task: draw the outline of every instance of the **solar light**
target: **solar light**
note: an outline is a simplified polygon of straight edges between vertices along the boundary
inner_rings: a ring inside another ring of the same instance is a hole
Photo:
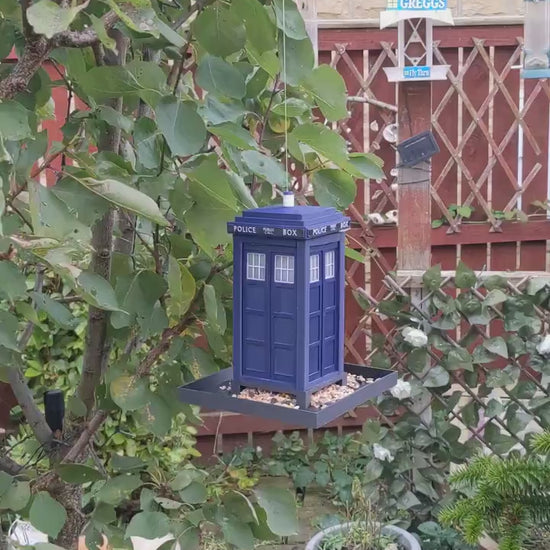
[[[525,0],[524,43],[524,59],[522,75],[523,78],[546,78],[550,77],[550,63],[549,59],[550,43],[550,0]]]

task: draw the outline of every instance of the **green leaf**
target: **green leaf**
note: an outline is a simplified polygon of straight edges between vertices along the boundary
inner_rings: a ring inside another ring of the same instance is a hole
[[[332,121],[337,121],[348,117],[347,98],[347,92],[345,83],[343,78],[337,70],[327,65],[320,65],[313,70],[302,83],[303,88],[309,92],[327,120]]]
[[[420,374],[424,372],[428,364],[428,358],[429,358],[427,349],[420,348],[416,348],[411,351],[408,355],[407,360],[407,365],[410,370],[415,373]]]
[[[66,306],[54,300],[44,293],[32,292],[30,294],[36,306],[39,310],[44,312],[56,323],[63,328],[68,329],[72,329],[78,325],[79,321]]]
[[[220,203],[209,204],[207,198],[206,199],[196,203],[190,211],[186,213],[184,219],[188,229],[192,235],[193,239],[201,248],[206,253],[213,257],[217,254],[215,249],[219,246],[230,242],[230,237],[227,231],[227,223],[234,220],[235,214],[235,210]],[[216,184],[217,182],[211,180],[210,184]]]
[[[124,313],[117,313],[112,316],[111,321],[112,325],[116,328],[122,328],[137,322],[142,328],[145,327],[153,315],[155,306],[160,298],[164,295],[167,289],[167,284],[164,278],[153,271],[147,270],[135,272],[127,276],[119,277],[117,281],[116,293],[119,298]]]
[[[518,380],[520,371],[518,367],[509,365],[503,369],[494,369],[490,371],[487,377],[486,383],[487,387],[492,388],[497,388],[502,387],[509,386],[513,384]]]
[[[144,117],[137,120],[134,127],[134,145],[136,152],[138,162],[146,169],[153,170],[158,170],[162,156],[162,148],[163,140],[162,135],[155,122],[151,118]]]
[[[405,494],[398,498],[397,504],[397,508],[401,510],[408,510],[412,508],[421,504],[420,500],[410,491],[407,491]]]
[[[172,414],[169,406],[164,399],[155,394],[149,394],[147,404],[142,408],[138,409],[137,414],[142,424],[155,435],[159,437],[165,436],[170,430],[172,423]]]
[[[90,271],[82,271],[76,281],[77,284],[76,291],[83,296],[86,301],[98,308],[110,311],[118,311],[120,310],[115,293],[109,282],[97,274]]]
[[[516,440],[509,436],[502,434],[500,428],[492,422],[486,426],[484,433],[484,439],[491,449],[498,455],[503,455],[509,451],[516,444]]]
[[[371,153],[349,153],[349,162],[355,169],[357,173],[353,174],[357,177],[362,177],[366,179],[382,180],[386,177],[382,169],[384,164],[383,160]]]
[[[246,31],[243,22],[234,11],[221,4],[215,4],[207,7],[201,12],[192,25],[193,34],[201,46],[208,52],[213,55],[224,57],[243,49],[246,41]]]
[[[12,476],[2,471],[0,471],[0,503],[1,505],[1,500],[3,495],[7,493],[7,492],[12,486],[14,479]]]
[[[448,354],[446,360],[447,367],[451,370],[463,369],[469,371],[473,371],[472,357],[466,349],[462,348],[453,348]]]
[[[37,34],[45,35],[48,39],[52,38],[56,34],[67,30],[74,19],[82,9],[86,8],[87,2],[80,5],[75,4],[71,7],[62,7],[51,0],[40,0],[30,6],[27,10],[27,18]]]
[[[209,323],[215,330],[221,334],[225,333],[227,325],[225,310],[222,303],[217,299],[215,288],[211,285],[206,284],[204,288],[204,299],[207,319]]]
[[[241,123],[246,112],[242,102],[218,97],[212,94],[208,94],[203,105],[200,106],[198,110],[200,114],[209,124],[216,125],[227,122]]]
[[[193,481],[179,492],[180,497],[185,503],[190,504],[200,504],[206,501],[207,497],[207,491],[206,486],[202,483],[197,481]]]
[[[317,123],[306,123],[296,127],[289,135],[289,148],[292,155],[301,162],[306,163],[305,154],[310,153],[312,149],[321,157],[332,161],[342,168],[347,169],[351,167],[354,171],[354,167],[349,162],[345,140],[340,135],[321,124]]]
[[[113,400],[123,411],[133,411],[146,406],[149,401],[151,394],[146,383],[143,379],[133,376],[125,374],[113,380],[110,385],[110,393]]]
[[[116,50],[116,42],[113,38],[108,35],[107,30],[102,20],[91,13],[87,15],[90,19],[93,29],[96,33],[102,45],[109,50]]]
[[[215,126],[208,127],[208,131],[212,134],[222,139],[226,143],[228,143],[239,149],[257,149],[257,144],[249,132],[240,126],[232,122],[225,122]]]
[[[18,512],[27,506],[31,495],[29,482],[24,482],[20,481],[12,484],[8,490],[0,498],[0,510],[3,509],[9,510],[14,512]]]
[[[498,289],[495,289],[490,291],[483,301],[483,306],[494,306],[507,301],[508,297],[503,291]]]
[[[97,117],[106,122],[110,125],[123,131],[127,133],[131,132],[133,128],[133,120],[116,110],[111,107],[107,106],[100,106],[97,112]]]
[[[512,434],[517,435],[525,429],[533,420],[533,416],[520,409],[518,405],[514,404],[507,409],[506,416],[506,422],[508,428]]]
[[[0,310],[0,346],[16,351],[18,351],[17,335],[18,327],[18,321],[16,317],[10,313],[4,310]]]
[[[298,117],[304,114],[309,112],[311,109],[310,105],[303,100],[296,98],[289,98],[284,101],[273,106],[271,112],[277,115],[284,117]]]
[[[240,519],[246,523],[258,523],[258,518],[255,509],[253,505],[246,495],[238,491],[231,490],[222,496],[222,500],[227,513]]]
[[[280,30],[285,33],[288,38],[299,40],[309,38],[306,30],[304,21],[299,11],[296,3],[292,0],[274,0],[273,5],[276,16],[277,25]]]
[[[272,157],[267,156],[257,151],[244,151],[242,154],[242,159],[251,172],[264,179],[273,185],[276,185],[281,188],[285,188],[288,184],[288,175],[286,174],[282,164]]]
[[[66,522],[67,516],[66,510],[59,502],[55,500],[46,492],[40,492],[35,495],[29,513],[29,517],[30,521],[35,528],[55,539]]]
[[[74,179],[70,177],[64,177],[49,191],[63,202],[71,214],[77,218],[79,222],[90,227],[97,220],[102,217],[109,210],[110,206],[106,200],[94,193],[84,187]],[[67,225],[67,232],[71,231],[73,225]]]
[[[528,282],[527,287],[527,293],[532,296],[536,295],[540,290],[546,289],[550,287],[550,277],[531,277]]]
[[[365,263],[365,257],[358,251],[348,247],[346,247],[345,252],[345,256],[350,259],[354,261],[356,261],[360,263]]]
[[[254,550],[254,537],[250,525],[234,517],[224,518],[222,526],[222,531],[226,542],[238,548],[245,550]]]
[[[115,471],[124,472],[143,469],[146,465],[141,459],[137,457],[127,456],[121,456],[117,454],[114,454],[111,459],[111,468]]]
[[[104,478],[103,474],[91,467],[81,464],[61,464],[57,466],[56,470],[61,479],[67,483],[76,484],[82,484],[99,480]]]
[[[156,202],[150,197],[133,187],[114,179],[106,179],[100,180],[89,177],[85,178],[79,178],[73,177],[86,188],[110,202],[120,207],[130,211],[155,223],[163,227],[169,226],[168,222],[162,214]]]
[[[424,387],[429,388],[436,388],[443,387],[449,384],[450,376],[448,372],[442,367],[438,365],[430,369],[426,377],[424,378],[423,383]]]
[[[246,83],[244,75],[235,67],[221,58],[210,55],[207,55],[202,58],[197,68],[196,75],[196,82],[198,86],[211,93],[216,95],[234,99],[240,99],[244,97],[246,92]]]
[[[14,43],[15,39],[14,28],[8,21],[5,20],[0,23],[0,59],[4,59],[11,53]]]
[[[26,297],[26,279],[22,272],[16,265],[9,261],[0,261],[0,279],[1,283],[0,288],[0,297],[4,298],[12,302],[19,298],[23,298]]]
[[[139,476],[135,475],[119,475],[119,476],[109,479],[98,492],[96,496],[97,500],[108,504],[117,505],[139,487],[143,484]]]
[[[479,406],[475,400],[472,400],[463,408],[460,415],[462,420],[467,427],[472,428],[476,428],[479,423]]]
[[[341,210],[347,208],[355,200],[357,189],[353,178],[344,171],[336,169],[323,169],[315,172],[312,179],[314,194],[317,201],[321,206],[331,206]]]
[[[485,411],[485,415],[490,418],[500,415],[505,409],[504,405],[499,401],[495,399],[491,399],[488,403]]]
[[[199,208],[206,207],[210,207],[214,208],[220,204],[229,209],[235,214],[237,209],[237,204],[227,172],[220,169],[217,164],[217,157],[213,156],[209,156],[196,168],[187,174],[192,183],[190,193]],[[213,216],[211,216],[207,223],[213,224]],[[242,154],[255,153],[251,151]]]
[[[438,291],[442,284],[443,280],[441,274],[441,265],[439,264],[432,267],[425,272],[423,276],[423,283],[426,289],[432,292]]]
[[[171,256],[169,256],[167,279],[170,297],[167,301],[167,310],[169,315],[176,318],[180,318],[186,313],[190,306],[195,295],[196,289],[195,280],[187,267]]]
[[[29,182],[30,208],[35,235],[39,236],[50,237],[61,241],[67,239],[83,241],[89,241],[91,237],[90,229],[73,215],[66,204],[60,199],[56,195],[53,190],[45,187],[36,182]]]
[[[279,536],[289,536],[298,532],[298,522],[296,512],[296,505],[294,497],[289,491],[276,487],[267,487],[258,487],[254,492],[259,504],[265,511],[267,518],[267,524],[270,530],[275,534]]]
[[[29,125],[29,118],[30,112],[22,105],[15,101],[10,100],[0,103],[0,136],[6,140],[14,141],[18,141],[32,136],[32,131]]]
[[[142,512],[133,516],[126,530],[125,536],[126,538],[135,537],[141,537],[150,540],[164,537],[170,533],[170,525],[169,518],[164,514],[160,512]]]
[[[315,56],[311,42],[309,38],[298,40],[287,38],[283,41],[280,34],[278,44],[278,53],[281,66],[281,80],[291,86],[298,86],[310,74],[313,69],[315,61]],[[264,69],[269,73],[270,67]]]
[[[156,120],[158,126],[165,138],[170,149],[174,155],[181,156],[187,156],[199,152],[205,143],[207,134],[205,125],[202,119],[197,113],[193,102],[183,102],[172,96],[165,96],[159,102],[155,109]]]
[[[276,28],[269,16],[264,6],[256,0],[240,0],[230,6],[235,13],[244,23],[246,30],[246,37],[248,42],[260,53],[276,49]]]
[[[225,172],[229,182],[235,195],[240,203],[244,209],[248,209],[257,208],[258,205],[253,197],[250,189],[245,183],[242,177],[235,173],[227,170]]]
[[[156,23],[156,16],[155,11],[151,8],[151,4],[149,0],[130,0],[127,2],[120,2],[120,0],[106,0],[106,2],[119,17],[126,26],[138,33],[148,33],[156,37],[159,37],[158,29]]]
[[[186,364],[193,375],[198,378],[212,374],[219,370],[218,366],[214,360],[212,354],[196,347],[191,347],[184,352],[181,358],[184,364]]]
[[[503,337],[496,337],[490,339],[484,340],[483,345],[488,351],[504,358],[508,358],[509,354],[508,355],[508,350],[506,342]]]
[[[477,281],[475,273],[461,261],[460,261],[456,269],[455,284],[457,288],[464,289],[470,289],[474,287]]]

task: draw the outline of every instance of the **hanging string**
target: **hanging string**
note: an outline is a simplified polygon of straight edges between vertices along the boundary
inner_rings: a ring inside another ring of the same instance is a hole
[[[287,81],[286,64],[287,60],[286,47],[286,0],[282,0],[282,4],[283,42],[282,47],[283,45],[283,87],[284,109],[284,148],[285,170],[285,183],[286,191],[290,190],[290,182],[288,164],[288,124],[287,101]]]

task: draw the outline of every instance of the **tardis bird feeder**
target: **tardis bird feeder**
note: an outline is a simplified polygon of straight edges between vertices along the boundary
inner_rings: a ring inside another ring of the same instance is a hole
[[[229,368],[180,388],[180,400],[210,409],[232,411],[278,420],[291,425],[314,428],[322,426],[395,385],[398,375],[391,371],[344,364],[344,321],[345,231],[349,228],[350,220],[335,209],[315,206],[294,206],[294,196],[286,192],[282,206],[273,206],[248,210],[228,224],[228,231],[233,234],[234,247],[233,346],[233,368]],[[311,395],[334,384],[346,385],[347,373],[371,380],[351,390],[348,386],[344,396],[321,408],[311,408]],[[276,398],[267,403],[239,395],[244,388],[294,396],[296,406],[280,405]]]
[[[380,28],[386,28],[397,24],[398,32],[398,41],[396,50],[397,66],[383,68],[390,82],[428,81],[445,80],[449,66],[434,63],[433,34],[434,23],[453,25],[452,11],[447,7],[447,0],[388,0],[386,10],[381,12],[380,19]]]

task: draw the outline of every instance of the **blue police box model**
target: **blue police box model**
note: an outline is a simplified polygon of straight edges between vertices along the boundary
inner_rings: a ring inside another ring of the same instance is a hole
[[[227,225],[234,238],[234,337],[232,391],[237,394],[244,386],[293,394],[300,408],[309,408],[311,393],[337,382],[345,383],[344,358],[344,299],[345,255],[344,232],[349,228],[350,220],[332,207],[295,206],[292,193],[285,193],[283,206],[273,206],[248,210]]]

